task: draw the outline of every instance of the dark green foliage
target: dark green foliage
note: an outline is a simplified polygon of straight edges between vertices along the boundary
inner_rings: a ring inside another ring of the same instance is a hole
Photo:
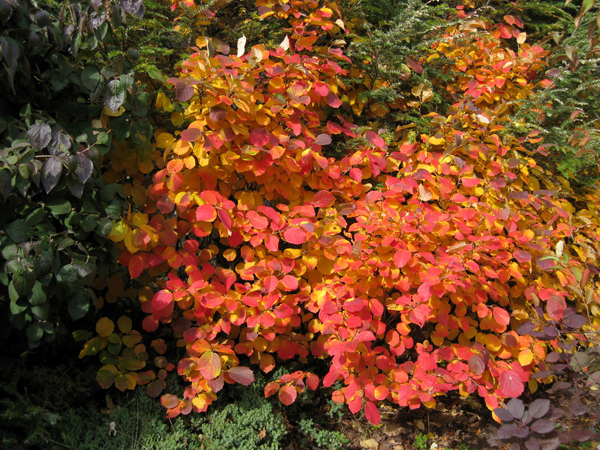
[[[231,398],[212,406],[207,416],[196,422],[202,432],[202,443],[207,450],[236,450],[242,448],[249,450],[275,450],[283,448],[282,441],[286,434],[283,414],[275,409],[271,401],[264,398],[263,390],[265,384],[261,377],[249,387],[237,388],[232,387],[228,390]]]
[[[110,151],[112,136],[92,121],[100,116],[103,106],[115,112],[123,105],[135,115],[144,115],[143,103],[149,103],[148,95],[133,96],[133,72],[123,59],[94,65],[90,55],[101,54],[112,37],[111,26],[118,26],[124,17],[118,4],[96,2],[62,3],[51,2],[40,4],[47,9],[36,8],[27,0],[3,0],[3,7],[9,12],[4,17],[0,39],[3,56],[0,77],[0,194],[4,205],[0,221],[0,265],[0,319],[4,339],[13,329],[22,330],[31,349],[51,340],[63,329],[65,321],[81,319],[98,304],[92,288],[95,277],[109,274],[116,257],[115,246],[105,237],[111,232],[111,219],[119,218],[125,195],[120,188],[104,185],[98,169],[102,156]],[[141,120],[131,120],[131,130],[136,130],[140,141],[146,141],[153,131]],[[139,1],[124,4],[129,13],[140,15],[143,4]]]

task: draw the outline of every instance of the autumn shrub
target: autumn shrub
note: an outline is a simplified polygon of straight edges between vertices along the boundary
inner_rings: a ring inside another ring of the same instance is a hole
[[[540,143],[538,135],[518,135],[509,124],[533,94],[552,85],[550,79],[537,80],[547,53],[541,46],[528,44],[519,19],[509,15],[495,25],[473,17],[447,27],[423,57],[406,66],[414,72],[439,59],[447,61],[445,90],[452,103],[448,110],[429,113],[429,131],[407,139],[401,130],[382,130],[378,121],[355,125],[350,120],[357,112],[342,101],[352,87],[340,80],[347,73],[341,62],[352,62],[334,42],[347,29],[338,6],[318,2],[258,0],[258,13],[267,20],[287,21],[287,36],[276,48],[258,44],[248,49],[242,40],[232,49],[207,37],[199,38],[180,74],[167,80],[173,87],[173,100],[161,95],[158,103],[170,112],[175,131],[155,130],[149,160],[141,160],[133,149],[116,144],[106,176],[127,184],[131,205],[129,213],[114,223],[110,237],[117,245],[128,276],[114,276],[112,297],[137,297],[146,316],[142,323],[147,343],[128,316],[101,319],[80,354],[100,354],[105,364],[97,373],[101,385],[126,390],[145,383],[150,396],[162,395],[168,371],[175,370],[188,383],[181,397],[168,392],[160,397],[169,417],[206,410],[226,384],[250,385],[254,380],[252,365],[269,374],[279,363],[322,361],[329,367],[324,375],[298,369],[266,384],[264,392],[288,406],[309,389],[334,387],[331,398],[376,424],[380,419],[377,403],[387,400],[404,408],[435,407],[437,397],[452,391],[481,397],[492,412],[505,400],[539,388],[535,373],[546,368],[546,356],[558,347],[558,342],[516,332],[520,324],[531,319],[567,321],[569,305],[586,321],[578,338],[582,346],[589,346],[600,323],[597,265],[598,251],[598,193],[575,191],[528,155],[528,146]],[[321,47],[316,44],[323,33],[330,33],[332,45]],[[168,351],[182,353],[180,360],[168,361]]]

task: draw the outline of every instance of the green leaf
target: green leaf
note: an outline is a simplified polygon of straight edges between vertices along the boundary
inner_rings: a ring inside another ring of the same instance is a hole
[[[119,80],[112,79],[108,84],[104,94],[104,100],[105,106],[113,112],[116,112],[123,104],[125,100],[125,85]]]
[[[24,296],[30,292],[33,287],[35,283],[35,275],[26,268],[21,274],[15,274],[13,277],[13,284],[14,288],[20,297]]]
[[[84,87],[88,89],[92,92],[94,92],[102,87],[103,77],[95,66],[89,65],[84,68],[81,74],[81,81]]]
[[[40,340],[43,336],[44,332],[40,325],[37,323],[33,323],[27,327],[26,332],[27,336],[30,341],[36,341]]]
[[[39,306],[46,302],[47,296],[43,286],[41,282],[36,280],[34,285],[31,291],[28,296],[29,303],[33,306]]]
[[[63,250],[68,247],[72,246],[76,241],[69,237],[65,237],[67,238],[63,238],[59,243],[57,250]]]
[[[34,314],[38,319],[43,320],[47,320],[49,317],[50,308],[50,304],[47,302],[39,306],[32,307],[31,310],[32,314]]]
[[[25,218],[25,225],[31,227],[38,225],[42,220],[44,216],[43,208],[37,208]]]
[[[2,249],[1,253],[3,257],[7,260],[21,256],[23,257],[22,252],[16,244],[9,244],[11,245],[7,245],[3,248]]]
[[[68,285],[72,285],[74,283],[78,280],[78,275],[76,270],[74,266],[69,264],[69,265],[62,266],[57,275],[57,280],[59,283],[63,283]]]
[[[101,363],[104,365],[118,365],[120,362],[119,357],[114,354],[113,354],[109,351],[102,351],[102,352],[99,358]],[[110,348],[110,344],[108,347]]]
[[[103,219],[100,219],[94,231],[100,235],[104,237],[108,236],[110,233],[112,229],[112,224],[111,220],[105,217],[101,218]]]
[[[89,295],[84,291],[80,289],[77,289],[69,300],[68,302],[67,309],[70,316],[74,321],[82,318],[88,313],[90,305]]]
[[[162,83],[163,83],[167,80],[165,76],[158,68],[154,67],[150,67],[147,73],[149,77]]]
[[[12,182],[13,176],[10,170],[3,167],[0,171],[0,193],[5,201],[9,196],[12,189]]]
[[[93,334],[93,333],[87,330],[77,330],[72,333],[72,335],[77,343],[78,342],[89,339]]]
[[[70,202],[64,199],[55,199],[46,203],[46,207],[50,210],[53,215],[56,216],[67,214],[71,211],[72,206]]]
[[[25,225],[22,220],[17,220],[11,223],[6,227],[6,232],[13,242],[17,244],[24,242],[27,238],[27,234]]]

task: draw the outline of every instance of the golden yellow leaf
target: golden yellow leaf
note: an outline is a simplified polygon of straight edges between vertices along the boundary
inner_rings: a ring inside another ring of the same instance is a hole
[[[113,332],[115,327],[113,321],[105,317],[103,317],[97,322],[96,326],[96,330],[100,337],[106,337],[110,336]]]

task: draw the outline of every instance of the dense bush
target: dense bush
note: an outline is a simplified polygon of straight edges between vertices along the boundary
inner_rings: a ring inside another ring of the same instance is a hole
[[[376,424],[380,421],[378,403],[388,401],[407,408],[435,407],[437,398],[452,391],[481,396],[498,421],[501,404],[562,374],[555,361],[583,370],[582,354],[592,363],[600,317],[598,281],[598,193],[573,187],[557,173],[568,171],[539,128],[550,118],[548,138],[571,129],[562,119],[580,117],[583,135],[566,138],[586,149],[596,134],[593,64],[581,75],[571,46],[546,74],[553,52],[528,40],[522,19],[510,14],[487,21],[465,10],[410,2],[376,26],[373,18],[391,2],[374,2],[362,10],[352,1],[348,18],[336,3],[257,0],[258,16],[267,24],[256,33],[247,3],[174,1],[179,32],[120,26],[118,9],[94,2],[87,6],[89,25],[44,35],[43,27],[65,27],[64,16],[13,8],[6,18],[51,41],[50,36],[76,36],[37,60],[39,49],[8,27],[2,42],[8,89],[27,89],[35,95],[1,104],[9,118],[3,131],[2,194],[12,209],[2,238],[6,316],[16,328],[25,328],[33,348],[69,313],[72,319],[84,317],[93,302],[104,310],[94,329],[75,331],[75,339],[86,342],[79,356],[98,355],[103,365],[95,376],[102,387],[132,390],[141,384],[168,409],[168,417],[207,410],[227,384],[252,385],[255,366],[266,373],[295,360],[294,370],[266,383],[263,393],[289,405],[322,383],[334,400]],[[272,428],[269,439],[244,434],[248,446],[276,448],[285,431],[272,422],[254,423],[257,416],[272,420],[272,404],[262,399],[248,418],[241,404],[228,404],[202,426],[208,445],[225,447],[242,435],[223,433],[219,424],[236,417],[249,429]],[[171,64],[186,45],[191,53],[163,88],[162,64]],[[589,80],[573,104],[561,100],[579,75]],[[182,394],[167,390],[168,371],[176,371],[187,384]],[[164,4],[148,2],[157,21],[170,13]],[[141,19],[142,2],[119,3]],[[69,86],[51,84],[56,71],[68,74]],[[111,266],[111,241],[116,243],[121,270]],[[16,79],[12,63],[36,76]],[[153,38],[178,52],[152,50]],[[322,434],[314,439],[337,446],[335,435]],[[239,18],[239,25],[220,26],[222,17]],[[590,180],[596,177],[595,166],[586,162]],[[132,48],[129,39],[136,39],[146,47]],[[300,370],[314,363],[326,370]],[[578,26],[590,19],[578,13]],[[599,381],[589,375],[587,387]],[[27,47],[32,57],[20,58]],[[584,49],[593,55],[594,42]]]
[[[443,59],[440,76],[429,81],[453,103],[446,111],[429,113],[428,134],[408,135],[403,127],[385,130],[377,120],[357,127],[351,121],[363,112],[349,101],[353,87],[339,78],[347,73],[340,64],[351,61],[338,46],[347,29],[337,6],[302,2],[258,1],[260,15],[288,21],[287,36],[276,49],[259,44],[247,50],[242,39],[234,50],[222,42],[201,37],[193,54],[182,65],[182,74],[167,81],[174,86],[175,102],[161,100],[179,131],[157,130],[152,152],[153,168],[130,152],[114,152],[110,176],[137,188],[132,212],[115,224],[110,237],[120,248],[120,263],[128,268],[132,289],[139,279],[144,331],[170,333],[187,355],[178,361],[177,372],[189,382],[182,399],[167,393],[161,398],[170,416],[206,410],[226,383],[252,384],[254,376],[248,362],[269,373],[278,360],[326,359],[331,366],[322,380],[326,388],[341,379],[343,386],[332,393],[335,401],[348,404],[353,413],[363,409],[371,422],[379,422],[378,402],[386,400],[412,408],[435,405],[436,397],[456,389],[464,396],[477,392],[493,411],[504,400],[538,388],[534,373],[545,368],[545,358],[552,348],[532,334],[518,335],[515,327],[532,316],[561,321],[570,302],[578,313],[567,321],[597,320],[597,229],[597,207],[592,196],[577,195],[528,156],[529,147],[541,142],[536,134],[518,135],[510,123],[533,95],[551,87],[549,79],[537,81],[547,50],[527,43],[521,20],[509,15],[495,25],[459,12],[460,21],[447,26],[420,60],[405,59],[410,77]],[[147,392],[156,397],[163,389],[167,370],[176,368],[161,356],[150,371],[146,348],[125,343],[133,331],[104,317],[81,354],[102,353],[106,363],[97,375],[104,387],[114,384],[122,390],[150,382]],[[289,405],[308,387],[313,390],[321,383],[318,375],[298,370],[266,385],[265,391]],[[429,94],[416,77],[410,92],[422,103]]]

